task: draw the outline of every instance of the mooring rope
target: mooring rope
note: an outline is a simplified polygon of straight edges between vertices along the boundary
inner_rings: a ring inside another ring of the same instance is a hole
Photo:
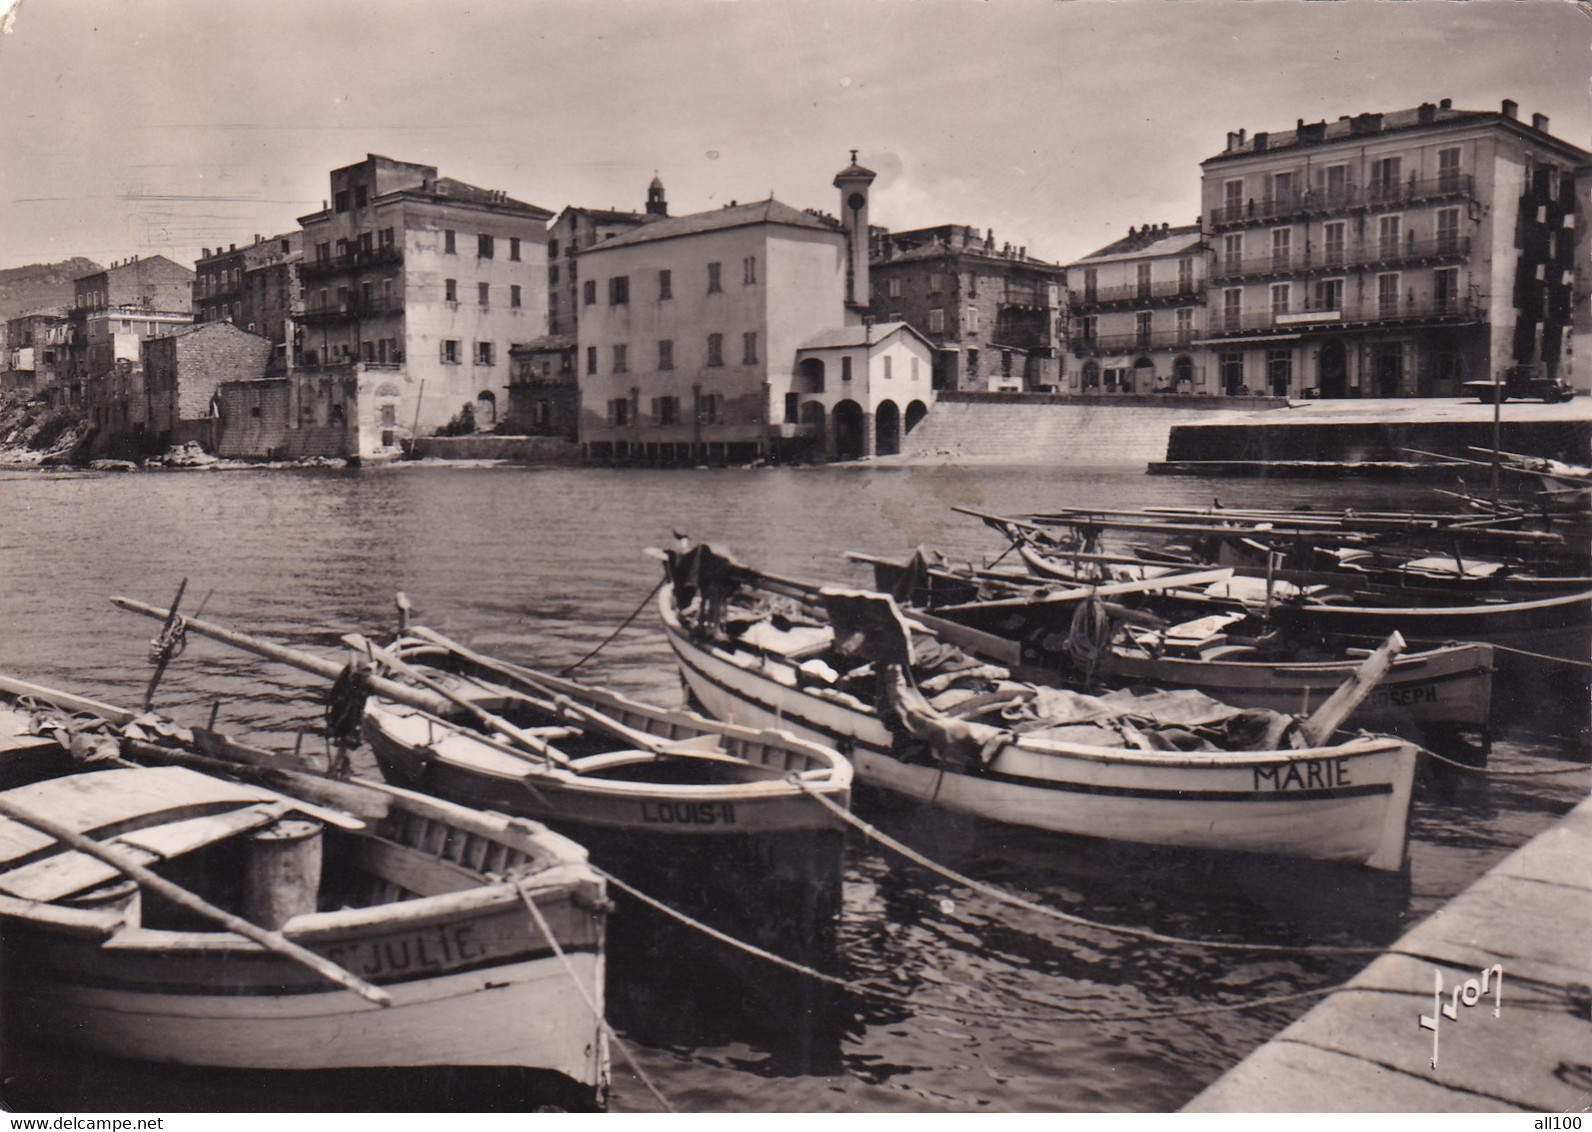
[[[1034,999],[1024,999],[1028,1004],[1046,1007],[1043,1012],[990,1008],[940,1002],[927,1003],[835,976],[795,962],[736,938],[693,918],[637,889],[609,873],[593,866],[594,870],[608,882],[646,905],[711,938],[780,967],[857,995],[910,1008],[918,1012],[936,1012],[1006,1020],[1087,1023],[1129,1022],[1187,1018],[1211,1014],[1230,1013],[1278,1005],[1333,993],[1347,985],[1342,984],[1234,1003],[1171,1010],[1138,1012],[1110,1015],[1072,1010],[1065,1006]]]
[[[1592,766],[1586,765],[1559,768],[1537,769],[1506,769],[1471,765],[1444,756],[1425,748],[1420,748],[1424,753],[1437,761],[1462,770],[1498,776],[1527,777],[1568,774],[1592,770]]]
[[[577,991],[602,1028],[624,1057],[627,1063],[665,1112],[674,1113],[673,1107],[634,1059],[628,1048],[610,1024],[582,983],[543,915],[526,889],[527,878],[520,878],[514,881],[516,891],[571,979]]]
[[[559,676],[568,676],[595,656],[618,636],[647,606],[666,581],[666,576],[660,576],[659,580],[638,605],[610,635],[580,659],[560,671]]]
[[[1164,934],[1152,930],[1111,924],[1095,921],[1028,900],[967,876],[934,861],[859,818],[798,779],[792,778],[793,782],[836,815],[885,847],[950,880],[998,901],[1074,925],[1156,942],[1229,951],[1308,954],[1359,955],[1381,955],[1383,948],[1322,945],[1258,944],[1246,942],[1201,940]]]
[[[1569,666],[1592,669],[1592,661],[1583,661],[1547,654],[1540,653],[1500,644],[1492,643],[1490,647],[1496,650],[1501,651]]]

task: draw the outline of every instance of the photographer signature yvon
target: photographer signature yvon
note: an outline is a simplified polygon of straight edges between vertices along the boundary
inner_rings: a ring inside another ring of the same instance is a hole
[[[1479,978],[1470,978],[1451,987],[1449,1002],[1443,1002],[1445,988],[1441,971],[1434,969],[1433,1013],[1429,1016],[1424,1014],[1419,1016],[1419,1027],[1433,1031],[1431,1067],[1436,1070],[1439,1053],[1439,1028],[1443,1018],[1458,1021],[1460,1008],[1476,1007],[1491,988],[1494,998],[1492,1017],[1501,1017],[1501,1002],[1503,982],[1503,968],[1500,963],[1479,972]]]

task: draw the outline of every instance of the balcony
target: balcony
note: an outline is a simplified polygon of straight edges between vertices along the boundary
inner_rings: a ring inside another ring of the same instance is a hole
[[[1197,301],[1203,293],[1203,283],[1192,279],[1187,281],[1178,280],[1155,281],[1147,285],[1133,284],[1121,286],[1069,291],[1069,299],[1073,310],[1080,307],[1105,308],[1113,306],[1130,307],[1159,302]]]
[[[300,274],[305,279],[326,277],[363,269],[402,264],[404,258],[402,248],[396,245],[374,247],[368,251],[356,249],[342,255],[325,258],[305,258],[300,265]]]
[[[1030,309],[1045,310],[1053,307],[1048,286],[1041,287],[1025,286],[1008,283],[998,302],[998,306]]]
[[[299,317],[307,325],[317,325],[402,314],[405,308],[401,302],[376,299],[366,301],[356,297],[351,297],[338,306],[321,308],[313,307],[305,310]]]
[[[1276,254],[1244,258],[1240,260],[1218,259],[1210,269],[1211,283],[1363,268],[1406,267],[1466,258],[1470,253],[1470,237],[1446,236],[1417,240],[1411,234],[1402,240],[1371,240],[1344,246],[1331,245],[1283,255]]]
[[[1276,197],[1265,197],[1213,208],[1209,214],[1213,228],[1272,222],[1281,220],[1450,198],[1470,199],[1474,190],[1474,178],[1467,174],[1452,174],[1433,178],[1411,178],[1405,181],[1374,182],[1364,187],[1348,184],[1341,187],[1313,189]]]
[[[1208,339],[1263,333],[1279,333],[1419,322],[1450,325],[1480,321],[1486,318],[1486,309],[1473,299],[1458,297],[1403,298],[1385,301],[1373,297],[1365,300],[1346,300],[1332,309],[1322,309],[1316,302],[1298,311],[1276,311],[1252,308],[1214,313]]]
[[[1075,337],[1071,343],[1071,352],[1078,357],[1131,353],[1157,349],[1189,348],[1200,335],[1192,329],[1180,330],[1169,330],[1152,331],[1147,334],[1137,332]]]

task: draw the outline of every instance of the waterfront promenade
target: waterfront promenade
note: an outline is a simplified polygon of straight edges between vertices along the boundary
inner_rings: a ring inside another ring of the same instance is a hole
[[[1216,1081],[1187,1105],[1184,1111],[1478,1112],[1531,1111],[1574,1113],[1592,1111],[1592,837],[1591,797],[1555,825],[1506,858],[1447,905],[1414,928],[1347,984]]]

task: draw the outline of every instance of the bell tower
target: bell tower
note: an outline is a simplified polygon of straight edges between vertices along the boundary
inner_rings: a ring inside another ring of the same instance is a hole
[[[857,150],[853,149],[849,166],[836,175],[833,183],[840,193],[840,214],[848,242],[847,305],[854,310],[864,310],[870,305],[869,272],[870,244],[868,210],[870,187],[876,176],[874,172],[858,165]]]
[[[648,217],[668,217],[667,205],[664,186],[660,178],[656,173],[649,186],[645,211]]]

